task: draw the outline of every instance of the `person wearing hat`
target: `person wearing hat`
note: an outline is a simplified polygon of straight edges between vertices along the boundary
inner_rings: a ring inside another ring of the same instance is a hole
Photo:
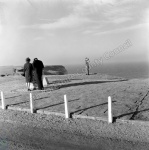
[[[86,57],[85,59],[86,71],[86,75],[89,75],[89,68],[90,70],[89,65],[89,61],[90,63],[89,58]]]
[[[43,84],[42,78],[44,66],[42,61],[37,59],[36,57],[33,62],[33,63],[34,74],[35,80],[38,86],[38,90],[43,90],[44,89]]]
[[[30,90],[30,85],[32,81],[32,77],[33,67],[31,63],[30,62],[30,58],[26,58],[26,63],[24,65],[24,73],[26,81],[26,85],[28,89],[29,92]]]

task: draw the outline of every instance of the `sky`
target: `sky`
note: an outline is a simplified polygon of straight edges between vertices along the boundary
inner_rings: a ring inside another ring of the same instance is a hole
[[[63,65],[82,64],[86,56],[92,61],[101,58],[104,54],[113,50],[123,44],[127,40],[131,41],[131,46],[124,51],[105,61],[112,63],[113,62],[117,63],[126,62],[147,62],[149,58],[148,52],[149,48],[149,0],[12,0],[0,0],[0,66],[11,65],[21,65],[25,63],[25,58],[30,56],[31,60],[36,57],[43,61],[44,64],[49,65]]]

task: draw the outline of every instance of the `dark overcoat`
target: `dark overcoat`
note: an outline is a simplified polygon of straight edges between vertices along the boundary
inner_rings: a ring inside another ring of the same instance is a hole
[[[25,78],[27,83],[30,82],[32,82],[32,76],[33,68],[32,64],[27,62],[27,63],[24,64],[24,70]]]

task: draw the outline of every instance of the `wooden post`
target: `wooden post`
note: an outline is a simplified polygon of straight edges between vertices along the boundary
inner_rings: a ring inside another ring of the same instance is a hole
[[[4,94],[1,90],[1,99],[2,109],[6,109],[5,99]]]
[[[64,99],[65,109],[65,117],[66,119],[70,118],[70,116],[68,106],[68,102],[67,97],[68,96],[64,95]]]
[[[34,113],[34,105],[32,93],[30,93],[30,107],[31,113]]]
[[[113,122],[112,109],[112,103],[110,95],[108,98],[108,123],[112,123]]]

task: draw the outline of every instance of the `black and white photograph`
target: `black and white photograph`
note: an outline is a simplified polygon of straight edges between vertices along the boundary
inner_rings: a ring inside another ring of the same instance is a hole
[[[0,0],[0,150],[149,150],[149,0]]]

